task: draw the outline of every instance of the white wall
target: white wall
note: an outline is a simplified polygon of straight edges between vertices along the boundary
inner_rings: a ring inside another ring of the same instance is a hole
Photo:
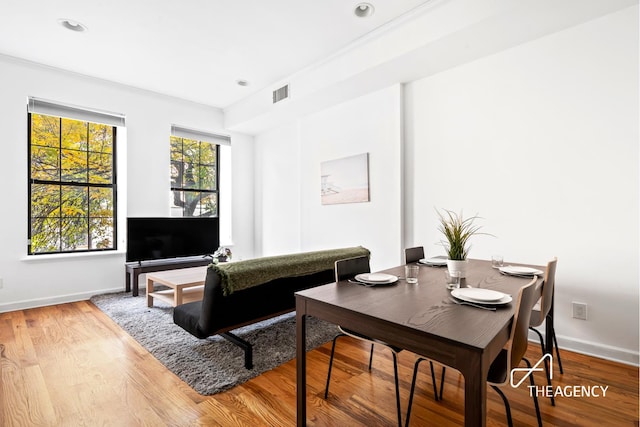
[[[302,119],[300,127],[301,155],[301,237],[303,249],[310,250],[332,247],[363,246],[371,250],[371,264],[374,269],[388,268],[400,263],[402,235],[401,146],[402,129],[401,118],[401,85],[395,85],[325,110]],[[369,152],[370,202],[332,205],[321,205],[320,194],[321,183],[320,162]]]
[[[265,255],[277,255],[297,252],[301,250],[300,233],[300,212],[301,208],[300,195],[300,175],[301,171],[300,158],[300,147],[297,122],[278,127],[255,137],[256,167],[256,180],[255,184],[256,192],[255,204],[256,208],[256,241],[255,246],[258,253]]]
[[[232,138],[231,156],[232,160],[231,164],[226,163],[221,165],[220,188],[221,194],[231,196],[228,200],[222,199],[221,204],[220,217],[221,227],[225,221],[231,220],[230,228],[231,234],[228,245],[233,248],[233,258],[238,260],[251,258],[255,257],[254,190],[254,137],[237,133],[230,133]],[[221,233],[221,244],[224,245],[223,235]],[[225,171],[225,167],[230,167],[231,171]]]
[[[412,205],[407,217],[410,239],[436,253],[440,249],[433,244],[439,240],[434,207],[458,210],[483,216],[484,230],[498,237],[479,237],[474,240],[470,257],[487,258],[493,253],[503,253],[506,261],[544,264],[554,256],[558,257],[556,308],[556,329],[560,345],[590,353],[638,363],[638,271],[638,194],[638,7],[634,7],[415,82],[406,86],[406,124],[407,150],[413,152],[406,190]],[[588,303],[588,321],[571,319],[571,301]]]
[[[0,312],[10,310],[88,298],[95,293],[124,289],[124,252],[96,255],[79,255],[37,256],[27,260],[26,252],[28,199],[27,119],[26,102],[29,95],[54,101],[126,114],[126,137],[119,141],[118,149],[124,156],[118,170],[120,223],[121,228],[127,216],[164,216],[169,214],[168,191],[170,180],[168,138],[172,123],[198,129],[225,133],[222,127],[222,112],[218,109],[53,69],[6,57],[0,57],[0,117],[2,121],[3,136],[0,142],[3,164],[0,170],[0,182],[4,182],[0,222],[0,276],[3,280],[3,286],[0,290]],[[251,137],[232,134],[234,156],[232,169],[233,213],[233,237],[237,252],[253,256],[253,174],[252,170],[253,142]],[[119,229],[119,245],[123,249],[124,228]],[[228,224],[230,218],[220,218]]]
[[[372,250],[372,267],[380,269],[398,264],[401,258],[401,134],[401,87],[397,85],[331,108],[256,136],[256,181],[263,182],[256,195],[257,216],[262,242],[256,246],[261,247],[264,255],[362,245]],[[370,182],[370,202],[338,205],[320,205],[320,162],[369,152]]]

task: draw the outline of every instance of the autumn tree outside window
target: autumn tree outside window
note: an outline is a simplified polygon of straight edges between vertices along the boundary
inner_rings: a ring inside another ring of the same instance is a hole
[[[217,217],[219,210],[219,144],[230,144],[230,138],[228,137],[195,130],[173,125],[170,138],[171,178],[171,216],[210,216]]]
[[[29,212],[28,251],[29,255],[112,250],[116,249],[116,209],[117,205],[116,168],[116,146],[117,126],[124,126],[124,116],[59,104],[30,97],[28,106],[29,194]]]

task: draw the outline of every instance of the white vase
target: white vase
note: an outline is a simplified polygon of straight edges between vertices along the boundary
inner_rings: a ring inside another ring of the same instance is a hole
[[[449,272],[455,271],[459,271],[460,273],[460,277],[462,278],[466,278],[467,268],[468,264],[468,260],[455,260],[447,259],[447,265]]]

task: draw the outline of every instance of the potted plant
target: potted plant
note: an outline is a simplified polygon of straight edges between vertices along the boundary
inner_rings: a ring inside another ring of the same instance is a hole
[[[232,252],[229,248],[225,247],[220,247],[212,254],[212,258],[214,263],[223,262],[229,261],[232,257]]]
[[[480,233],[481,226],[474,224],[474,221],[479,218],[477,215],[467,218],[463,218],[462,211],[459,214],[445,209],[444,212],[436,210],[438,214],[440,223],[438,230],[443,233],[445,240],[440,241],[447,251],[448,258],[447,263],[449,271],[459,271],[461,279],[466,277],[467,263],[467,257],[470,247],[469,240],[472,236],[481,234],[490,235],[487,233]]]

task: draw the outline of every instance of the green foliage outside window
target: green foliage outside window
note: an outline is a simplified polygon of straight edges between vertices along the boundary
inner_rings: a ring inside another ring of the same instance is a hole
[[[216,144],[173,136],[170,140],[171,152],[171,170],[172,214],[180,216],[218,216],[218,184],[217,180],[218,148]]]
[[[31,113],[29,142],[30,156],[30,178],[29,182],[30,196],[30,254],[115,249],[115,170],[114,163],[115,141],[115,130],[113,126]]]

